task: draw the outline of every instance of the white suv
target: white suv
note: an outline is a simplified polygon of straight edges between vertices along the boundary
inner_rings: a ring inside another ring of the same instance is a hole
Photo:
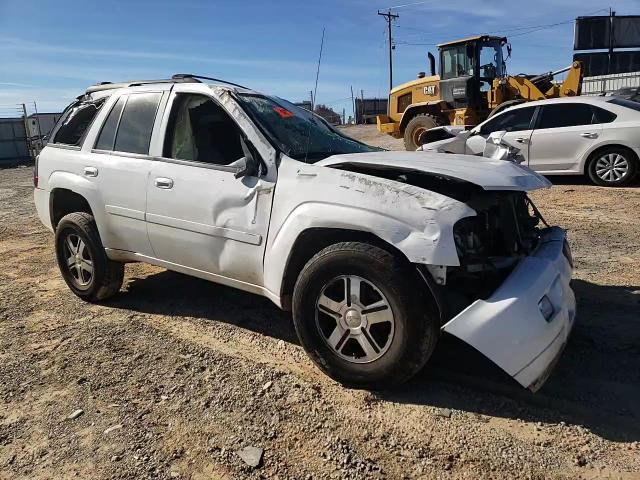
[[[569,336],[576,307],[570,286],[571,258],[563,229],[538,225],[543,220],[525,192],[550,185],[543,177],[513,163],[456,155],[441,163],[439,154],[382,151],[346,137],[317,116],[286,101],[221,81],[208,85],[187,74],[167,80],[95,85],[68,107],[39,158],[34,174],[36,207],[43,224],[55,232],[56,255],[63,278],[74,293],[87,301],[99,301],[117,293],[123,281],[123,263],[141,261],[269,297],[279,307],[291,310],[301,344],[321,370],[350,387],[379,388],[404,381],[418,371],[431,355],[441,331],[450,332],[485,354],[524,386],[536,390],[542,383]]]

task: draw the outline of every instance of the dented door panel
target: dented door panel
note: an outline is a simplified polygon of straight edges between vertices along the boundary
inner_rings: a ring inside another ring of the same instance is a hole
[[[176,264],[254,284],[260,284],[262,280],[262,257],[264,249],[273,189],[273,183],[255,177],[235,178],[233,172],[163,161],[156,161],[149,176],[146,220],[150,240],[156,258]],[[173,183],[172,188],[159,188],[155,183],[156,178],[170,178]]]

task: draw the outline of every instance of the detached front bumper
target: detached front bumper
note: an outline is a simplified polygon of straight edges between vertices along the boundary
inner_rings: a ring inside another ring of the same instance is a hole
[[[569,248],[564,229],[553,227],[543,231],[540,244],[532,255],[522,259],[502,285],[487,300],[477,300],[443,326],[443,330],[459,338],[474,347],[504,370],[523,386],[535,391],[541,387],[551,372],[565,345],[574,322],[576,308],[575,297],[570,285],[572,270]]]

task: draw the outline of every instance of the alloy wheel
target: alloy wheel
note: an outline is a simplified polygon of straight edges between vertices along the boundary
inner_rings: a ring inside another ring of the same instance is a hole
[[[622,155],[618,153],[609,153],[602,156],[596,161],[595,170],[596,175],[605,182],[613,182],[618,181],[625,177],[628,174],[630,167],[628,160]]]
[[[69,233],[65,238],[63,242],[64,254],[66,261],[66,267],[74,284],[80,288],[85,288],[92,282],[94,269],[92,257],[86,244],[77,234]]]
[[[353,275],[335,277],[324,286],[316,302],[316,324],[323,339],[336,355],[352,363],[367,363],[375,361],[384,355],[391,345],[395,328],[394,314],[386,297],[376,286],[362,277]]]

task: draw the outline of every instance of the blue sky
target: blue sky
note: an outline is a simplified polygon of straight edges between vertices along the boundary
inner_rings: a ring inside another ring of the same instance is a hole
[[[426,51],[436,52],[436,46],[408,44],[432,44],[480,33],[506,34],[513,44],[513,57],[507,67],[511,73],[535,73],[570,65],[572,50],[573,18],[611,6],[619,14],[640,14],[640,0],[611,0],[606,4],[599,0],[538,0],[532,3],[483,0],[443,0],[420,2],[409,0],[361,0],[295,1],[291,0],[183,1],[144,0],[140,1],[0,0],[0,115],[16,103],[37,101],[40,111],[58,111],[91,84],[100,81],[166,77],[174,73],[190,72],[224,78],[295,101],[307,98],[313,85],[322,28],[327,27],[316,103],[327,103],[340,112],[345,107],[350,114],[350,86],[368,96],[387,96],[388,83],[385,21],[375,11],[390,7],[401,16],[394,24],[394,84],[414,79],[418,71],[428,71]],[[555,27],[532,28],[567,21]]]

